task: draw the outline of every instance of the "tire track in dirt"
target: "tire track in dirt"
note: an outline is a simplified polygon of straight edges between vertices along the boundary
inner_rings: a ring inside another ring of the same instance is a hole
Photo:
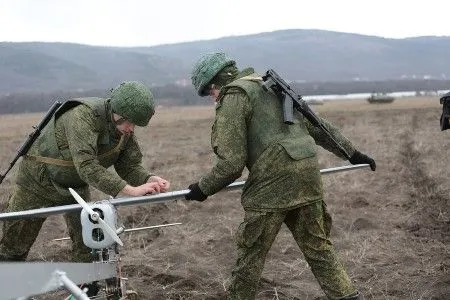
[[[371,134],[371,140],[378,139],[381,143],[374,151],[381,173],[377,173],[365,192],[357,194],[349,192],[347,198],[353,201],[348,203],[355,212],[364,208],[370,212],[377,211],[380,216],[359,213],[378,224],[378,228],[369,228],[353,233],[360,240],[369,239],[368,243],[372,248],[368,250],[361,264],[356,264],[353,270],[356,281],[363,291],[367,299],[416,299],[420,300],[431,299],[450,299],[450,288],[445,288],[446,283],[450,282],[448,274],[449,267],[448,244],[449,233],[448,228],[448,207],[449,196],[445,174],[438,170],[445,170],[443,150],[437,147],[440,143],[432,128],[435,112],[430,110],[411,110],[409,114],[398,114],[398,112],[385,112],[379,115],[369,115],[366,120],[374,123],[377,132]],[[348,260],[352,263],[354,255]],[[357,224],[355,219],[352,224]]]
[[[403,146],[400,152],[401,161],[407,172],[402,179],[410,188],[408,192],[408,199],[402,206],[410,216],[401,226],[404,227],[406,233],[411,235],[411,244],[417,250],[423,248],[416,253],[427,264],[415,272],[423,278],[416,283],[417,293],[421,299],[429,299],[433,300],[446,299],[450,296],[450,286],[447,285],[450,280],[450,257],[441,252],[450,241],[450,229],[449,208],[450,198],[443,187],[446,183],[442,176],[438,178],[433,177],[428,174],[425,159],[427,154],[424,146],[416,142],[414,134],[420,134],[418,117],[416,113],[411,120],[412,129],[405,132],[402,136]],[[445,170],[446,165],[438,165]],[[416,274],[411,274],[414,278]]]
[[[412,188],[409,192],[409,203],[406,204],[406,208],[413,211],[413,217],[407,226],[408,231],[415,236],[432,238],[441,240],[445,243],[450,241],[450,220],[443,215],[443,211],[448,210],[450,199],[440,187],[443,183],[429,176],[426,171],[426,166],[422,160],[423,154],[415,144],[413,131],[407,131],[403,136],[403,149],[400,153],[402,158],[402,163],[409,171],[408,175],[404,178]],[[412,121],[413,130],[418,128],[418,118],[415,114]]]

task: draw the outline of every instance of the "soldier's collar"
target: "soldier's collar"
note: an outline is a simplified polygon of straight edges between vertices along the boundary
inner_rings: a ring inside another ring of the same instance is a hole
[[[255,68],[249,67],[244,69],[239,73],[238,74],[235,79],[236,80],[241,78],[252,74],[255,73],[254,69]]]

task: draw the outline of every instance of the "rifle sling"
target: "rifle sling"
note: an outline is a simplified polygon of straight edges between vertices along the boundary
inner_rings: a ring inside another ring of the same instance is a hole
[[[55,165],[59,166],[72,167],[74,166],[74,162],[71,160],[65,160],[48,157],[41,156],[35,155],[24,155],[23,158],[26,159],[33,161],[42,162],[48,164]],[[117,151],[120,151],[121,147],[125,140],[125,135],[122,135],[118,143],[114,147],[102,154],[98,156],[98,158],[102,158],[107,156]]]
[[[39,156],[35,155],[24,155],[23,158],[28,160],[46,163],[47,164],[62,166],[70,167],[74,166],[74,162],[65,160],[52,158],[48,157]]]

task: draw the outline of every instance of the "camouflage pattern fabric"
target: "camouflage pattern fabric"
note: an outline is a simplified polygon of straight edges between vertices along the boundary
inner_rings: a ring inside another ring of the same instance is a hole
[[[305,124],[307,128],[309,133],[313,138],[316,144],[331,152],[342,159],[347,160],[347,159],[339,150],[335,143],[331,142],[329,138],[324,134],[322,130],[317,127],[313,126],[309,121],[305,119]],[[321,122],[331,135],[343,148],[351,157],[354,154],[356,150],[349,140],[339,132],[338,128],[333,125],[323,118],[319,117]]]
[[[239,226],[236,236],[236,241],[238,249],[238,257],[237,262],[232,272],[232,280],[228,292],[228,300],[248,300],[255,299],[259,281],[263,269],[266,256],[274,241],[283,223],[287,225],[321,287],[329,299],[341,299],[356,292],[356,290],[342,265],[339,261],[329,237],[331,225],[331,217],[327,212],[323,201],[318,201],[295,209],[281,212],[266,212],[246,210],[244,220]]]
[[[219,191],[241,176],[243,170],[246,166],[250,172],[246,183],[243,188],[242,203],[244,209],[255,210],[275,211],[293,208],[322,199],[323,190],[322,183],[316,156],[316,142],[334,153],[339,153],[327,136],[320,131],[315,129],[302,115],[296,112],[293,126],[282,123],[282,104],[273,93],[265,93],[259,84],[255,82],[241,83],[238,79],[253,73],[253,69],[248,69],[241,72],[236,80],[222,89],[218,104],[216,106],[216,115],[211,134],[211,144],[214,152],[217,156],[212,170],[200,179],[199,186],[204,194],[211,195]],[[345,148],[348,153],[354,153],[354,147],[336,128],[324,120],[334,138]]]
[[[17,184],[14,187],[8,203],[7,212],[26,210],[52,206],[74,204],[74,199],[70,196],[62,196],[55,188],[49,177],[45,174],[45,165],[25,160],[20,164],[18,172],[23,180],[27,177],[27,185]],[[6,221],[2,222],[3,228],[3,235],[0,241],[0,261],[18,260],[21,261],[25,260],[29,251],[38,235],[43,223],[46,218],[37,218],[35,219],[29,219]],[[72,260],[79,262],[87,262],[92,261],[90,254],[90,249],[85,246],[82,239],[81,230],[80,213],[72,213],[64,216],[72,243]],[[89,188],[77,189],[80,194],[86,201],[90,201],[90,197]]]
[[[95,99],[75,99],[83,103],[63,113],[54,123],[54,129],[46,127],[36,143],[38,154],[74,162],[74,167],[65,167],[50,165],[46,165],[46,169],[55,185],[63,195],[70,195],[67,190],[68,187],[76,187],[89,185],[109,195],[115,196],[124,188],[126,184],[137,185],[143,184],[152,175],[141,166],[142,154],[136,139],[134,135],[126,136],[124,142],[119,146],[121,135],[115,130],[115,125],[111,120],[111,111],[105,100]],[[116,173],[107,170],[109,166],[114,166]],[[30,151],[34,155],[35,144]],[[21,180],[19,173],[18,182]]]
[[[231,65],[223,68],[220,72],[215,75],[213,79],[209,82],[209,85],[214,84],[216,88],[220,89],[222,87],[228,84],[233,81],[236,77],[238,75],[239,71],[235,65]]]
[[[235,61],[229,57],[225,53],[219,52],[214,53],[208,53],[203,56],[199,59],[195,65],[191,75],[191,80],[193,85],[199,96],[206,96],[205,92],[205,88],[218,73],[224,68],[228,66],[235,65]]]
[[[116,132],[114,124],[110,121],[111,111],[107,109],[106,116],[98,112],[107,107],[105,100],[91,100],[97,105],[77,105],[64,112],[55,122],[49,122],[41,135],[28,152],[29,156],[40,155],[44,152],[57,154],[57,158],[73,162],[73,167],[50,165],[42,162],[24,159],[20,162],[13,191],[8,204],[7,212],[77,203],[66,189],[75,183],[75,189],[86,201],[90,201],[89,185],[109,195],[116,196],[123,187],[128,183],[135,186],[145,183],[152,174],[147,171],[141,166],[142,155],[134,135],[126,137],[126,141],[119,145],[120,134]],[[25,260],[30,249],[38,235],[45,218],[27,220],[7,221],[3,222],[3,236],[0,242],[0,260]],[[66,221],[72,241],[73,257],[74,261],[90,261],[89,249],[84,246],[82,239],[79,213],[65,215]],[[52,143],[44,139],[51,139],[47,132],[53,132],[56,142]],[[44,149],[54,144],[58,144],[58,149]],[[117,174],[108,170],[109,166],[114,166]],[[47,126],[54,126],[51,131]]]
[[[245,211],[245,218],[237,233],[238,255],[229,292],[229,299],[254,299],[266,256],[283,222],[288,226],[322,288],[330,299],[339,299],[356,292],[345,270],[339,262],[329,237],[331,219],[324,209],[322,180],[316,155],[316,143],[344,159],[325,134],[311,125],[299,112],[294,111],[294,125],[284,125],[281,101],[271,92],[264,92],[261,86],[261,81],[252,69],[246,69],[239,73],[234,81],[221,89],[216,107],[216,114],[211,135],[211,144],[216,157],[213,168],[199,180],[199,187],[205,195],[213,195],[241,176],[243,170],[246,166],[250,172],[242,193],[241,202]],[[332,125],[324,120],[324,124],[329,130],[333,138],[351,155],[355,152],[354,146]]]
[[[125,81],[112,90],[111,97],[111,106],[114,112],[124,117],[133,123],[138,126],[147,126],[155,111],[154,107],[153,96],[149,89],[146,86],[139,82],[133,81]]]

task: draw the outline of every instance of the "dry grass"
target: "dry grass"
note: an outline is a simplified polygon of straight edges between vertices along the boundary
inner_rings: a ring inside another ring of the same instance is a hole
[[[324,176],[328,208],[334,219],[333,238],[337,250],[355,283],[364,293],[367,299],[450,299],[450,263],[449,164],[450,132],[440,132],[439,127],[440,106],[437,99],[419,98],[396,99],[392,104],[369,104],[362,100],[336,101],[313,107],[317,112],[339,127],[361,151],[373,156],[377,162],[377,172],[361,170]],[[168,222],[182,222],[184,225],[131,234],[124,238],[123,258],[124,270],[130,279],[130,283],[144,299],[224,299],[236,255],[234,249],[233,234],[243,216],[239,201],[239,191],[218,193],[203,203],[187,203],[182,200],[162,204],[120,208],[120,217],[127,227],[153,225]],[[212,158],[209,143],[214,107],[159,108],[149,128],[138,131],[144,154],[144,164],[156,173],[171,180],[173,189],[184,189],[209,169]],[[257,299],[312,299],[322,293],[287,229],[283,228],[268,256]],[[60,216],[53,216],[47,221],[30,254],[29,260],[67,260],[70,243],[50,242],[52,238],[65,236],[65,227]],[[39,114],[1,117],[0,148],[1,167],[6,167],[23,138],[39,118]],[[320,150],[320,163],[323,168],[347,164],[324,150]],[[5,203],[14,178],[12,173],[0,187],[0,203]],[[97,197],[104,197],[100,192],[94,192]]]

